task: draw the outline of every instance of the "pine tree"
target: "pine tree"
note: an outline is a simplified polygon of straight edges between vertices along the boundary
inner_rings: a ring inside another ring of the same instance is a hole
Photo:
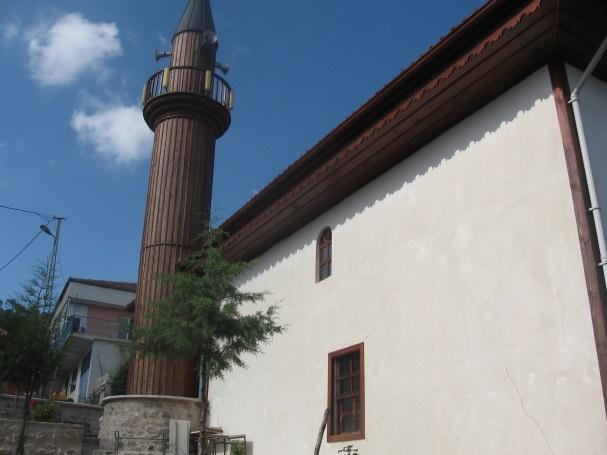
[[[30,402],[35,391],[48,384],[58,364],[61,352],[53,348],[53,335],[50,328],[51,314],[45,310],[50,302],[45,302],[43,297],[48,284],[48,277],[47,268],[40,265],[34,268],[32,278],[23,287],[22,292],[15,297],[0,303],[0,328],[6,332],[5,346],[0,352],[0,383],[5,383],[16,387],[25,391],[25,396],[22,425],[15,455],[20,455],[24,453],[25,438]]]
[[[168,297],[151,304],[152,309],[141,327],[135,329],[132,346],[135,355],[149,355],[178,359],[199,358],[199,375],[203,390],[200,397],[201,402],[200,433],[198,452],[201,455],[207,444],[208,383],[211,378],[221,377],[235,366],[244,367],[243,354],[259,354],[263,345],[269,342],[274,335],[283,332],[284,327],[277,323],[277,307],[272,305],[263,310],[249,311],[256,305],[263,303],[268,292],[243,292],[234,284],[236,279],[244,274],[250,263],[226,261],[219,247],[223,236],[218,230],[210,230],[201,240],[201,248],[180,263],[180,272],[162,279],[171,285],[172,291]]]

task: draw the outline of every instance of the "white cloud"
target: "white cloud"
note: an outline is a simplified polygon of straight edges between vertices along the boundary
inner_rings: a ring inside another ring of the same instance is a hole
[[[76,132],[79,139],[83,144],[90,145],[98,155],[108,162],[119,165],[127,165],[149,157],[151,153],[153,138],[153,134],[148,128],[142,117],[141,110],[138,106],[131,106],[117,105],[119,106],[99,107],[91,115],[81,110],[74,111],[70,125]]]
[[[19,36],[20,32],[20,23],[16,18],[14,21],[5,23],[0,26],[0,33],[1,39],[4,44],[8,44],[15,40]]]
[[[28,37],[29,65],[33,79],[44,86],[64,86],[73,82],[83,73],[93,70],[102,75],[107,72],[104,63],[106,59],[120,55],[122,51],[118,27],[113,23],[95,23],[88,20],[78,13],[72,13],[61,17],[49,27],[39,27],[29,32]]]

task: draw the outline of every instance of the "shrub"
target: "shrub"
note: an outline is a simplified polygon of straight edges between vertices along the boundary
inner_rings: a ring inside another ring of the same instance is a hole
[[[112,376],[109,382],[109,384],[111,391],[111,395],[115,396],[118,395],[127,395],[127,387],[129,367],[129,363],[127,362],[120,366]]]
[[[246,452],[244,443],[233,443],[232,442],[230,451],[231,455],[245,455]]]
[[[32,400],[30,404],[31,408],[31,416],[32,420],[40,422],[47,422],[51,423],[59,421],[59,415],[60,407],[57,401],[53,400],[44,401],[40,401]]]

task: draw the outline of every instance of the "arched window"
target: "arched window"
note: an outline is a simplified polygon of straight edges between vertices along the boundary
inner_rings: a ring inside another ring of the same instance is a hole
[[[325,228],[318,237],[317,244],[316,276],[318,282],[323,280],[331,276],[332,270],[332,232],[330,228]]]

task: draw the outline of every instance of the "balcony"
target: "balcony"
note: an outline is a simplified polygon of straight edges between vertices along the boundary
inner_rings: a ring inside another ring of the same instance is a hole
[[[233,92],[227,81],[218,75],[210,71],[205,71],[199,68],[183,66],[178,66],[161,70],[154,74],[148,81],[144,87],[141,101],[143,105],[160,96],[170,93],[187,93],[201,95],[219,104],[229,111],[233,110],[234,98]]]
[[[55,349],[62,349],[62,360],[60,364],[58,373],[61,375],[66,375],[76,366],[91,349],[94,340],[100,339],[100,340],[121,342],[126,343],[131,340],[131,325],[125,321],[112,321],[72,315],[65,318],[56,326],[56,336],[53,345]]]
[[[131,329],[130,324],[123,321],[112,321],[71,315],[64,319],[63,323],[58,331],[59,335],[56,345],[60,348],[69,340],[69,338],[75,335],[81,338],[89,338],[87,339],[101,338],[115,340],[129,341],[131,337]]]

